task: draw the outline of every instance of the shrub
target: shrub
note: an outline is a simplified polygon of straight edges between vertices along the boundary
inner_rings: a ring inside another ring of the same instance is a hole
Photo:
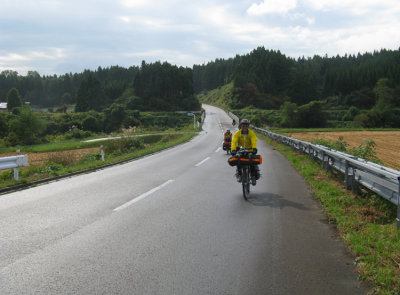
[[[372,140],[368,140],[363,142],[360,146],[352,148],[349,150],[347,150],[349,144],[342,139],[344,138],[340,136],[338,141],[333,142],[329,140],[323,139],[318,139],[311,141],[315,144],[319,144],[337,151],[341,151],[363,159],[369,161],[379,164],[383,163],[377,158],[375,150],[377,144]]]
[[[349,145],[348,143],[344,141],[342,136],[340,136],[338,141],[332,142],[331,140],[321,139],[317,139],[312,142],[316,144],[322,145],[335,150],[338,151],[346,152]]]
[[[90,131],[86,131],[80,130],[76,125],[72,126],[70,130],[65,134],[65,138],[68,139],[76,138],[79,139],[88,137],[92,134],[91,133]]]
[[[92,153],[94,154],[89,154],[82,157],[79,161],[80,164],[84,164],[93,162],[97,161],[101,159],[101,154],[99,153]]]
[[[349,153],[355,156],[359,157],[368,161],[371,161],[379,164],[383,163],[377,158],[375,150],[376,146],[376,143],[372,140],[365,140],[359,147],[353,148],[349,150]]]
[[[118,153],[118,154],[131,151],[135,149],[140,149],[144,148],[144,142],[142,138],[136,137],[122,137],[122,138],[114,140],[110,140],[105,143],[104,146],[104,150],[106,154]]]

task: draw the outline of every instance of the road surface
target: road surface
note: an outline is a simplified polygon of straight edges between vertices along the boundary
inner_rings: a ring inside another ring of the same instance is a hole
[[[366,294],[367,290],[357,279],[354,263],[337,237],[334,229],[326,223],[318,205],[312,198],[307,185],[283,156],[260,140],[258,149],[263,158],[260,181],[253,187],[249,202],[243,199],[240,185],[234,178],[234,168],[227,164],[228,156],[221,149],[223,131],[231,126],[231,120],[222,110],[205,105],[207,113],[203,131],[190,142],[148,157],[125,164],[0,196],[0,294],[250,294]]]

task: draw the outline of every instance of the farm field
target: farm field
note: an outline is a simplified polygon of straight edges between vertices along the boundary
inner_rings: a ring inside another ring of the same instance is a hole
[[[389,167],[393,169],[400,170],[400,131],[343,131],[339,132],[310,132],[288,133],[285,135],[310,142],[316,139],[323,139],[333,141],[338,141],[340,136],[344,138],[342,139],[349,144],[348,148],[357,147],[365,141],[368,140],[373,140],[376,144],[376,149],[375,149],[377,157],[384,163],[384,166]]]

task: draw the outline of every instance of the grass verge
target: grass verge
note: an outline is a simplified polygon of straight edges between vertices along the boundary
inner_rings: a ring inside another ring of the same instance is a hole
[[[334,172],[329,172],[322,169],[319,163],[309,159],[307,155],[301,154],[287,146],[278,143],[259,133],[259,138],[264,140],[285,156],[306,180],[314,193],[314,197],[320,202],[329,221],[336,224],[341,239],[355,258],[360,279],[371,283],[373,287],[370,294],[389,295],[400,295],[400,235],[396,227],[396,220],[397,210],[396,206],[377,195],[365,190],[360,195],[344,189],[343,176]]]

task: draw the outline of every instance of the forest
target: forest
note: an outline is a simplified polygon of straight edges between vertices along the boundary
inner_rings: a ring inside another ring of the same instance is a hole
[[[0,101],[8,103],[8,112],[0,112],[0,135],[3,144],[31,143],[47,134],[61,134],[74,129],[79,136],[84,132],[110,132],[129,127],[149,124],[149,115],[144,112],[153,112],[155,125],[171,126],[179,120],[173,114],[170,120],[166,119],[167,113],[179,111],[200,111],[199,97],[211,91],[231,85],[232,89],[224,97],[227,101],[225,106],[240,113],[249,108],[257,110],[253,123],[282,127],[351,127],[374,128],[400,128],[400,50],[382,50],[371,53],[330,57],[326,56],[303,57],[296,59],[288,57],[278,51],[258,47],[249,53],[226,59],[218,59],[202,65],[195,65],[191,68],[180,67],[164,62],[147,63],[143,61],[141,65],[127,68],[116,66],[105,68],[98,67],[96,71],[86,70],[81,73],[47,76],[42,76],[33,70],[22,76],[14,71],[7,70],[0,72]],[[30,126],[30,135],[20,132],[21,126]]]
[[[8,111],[0,113],[0,131],[1,145],[10,146],[21,144],[27,145],[36,143],[46,140],[46,136],[61,134],[71,137],[79,138],[86,137],[93,133],[109,133],[125,128],[139,127],[163,130],[167,128],[180,128],[193,122],[191,118],[186,115],[185,111],[201,111],[200,104],[194,94],[193,88],[192,69],[174,66],[166,62],[159,62],[148,64],[143,61],[140,68],[133,67],[126,69],[118,66],[104,69],[99,67],[97,71],[85,71],[81,74],[68,74],[60,76],[40,77],[38,73],[32,71],[25,76],[20,76],[15,72],[3,71],[0,76],[0,94],[6,98]]]
[[[253,107],[262,110],[279,110],[281,117],[279,121],[269,122],[287,127],[325,127],[327,122],[340,113],[340,117],[335,121],[351,121],[359,127],[371,128],[392,127],[400,128],[400,50],[384,50],[361,54],[330,57],[315,56],[311,58],[300,58],[296,60],[285,56],[279,51],[267,50],[263,47],[259,47],[248,54],[228,59],[218,59],[205,65],[194,65],[193,70],[195,92],[200,94],[233,82],[233,90],[230,96],[228,107],[232,109],[240,109],[248,107]]]

